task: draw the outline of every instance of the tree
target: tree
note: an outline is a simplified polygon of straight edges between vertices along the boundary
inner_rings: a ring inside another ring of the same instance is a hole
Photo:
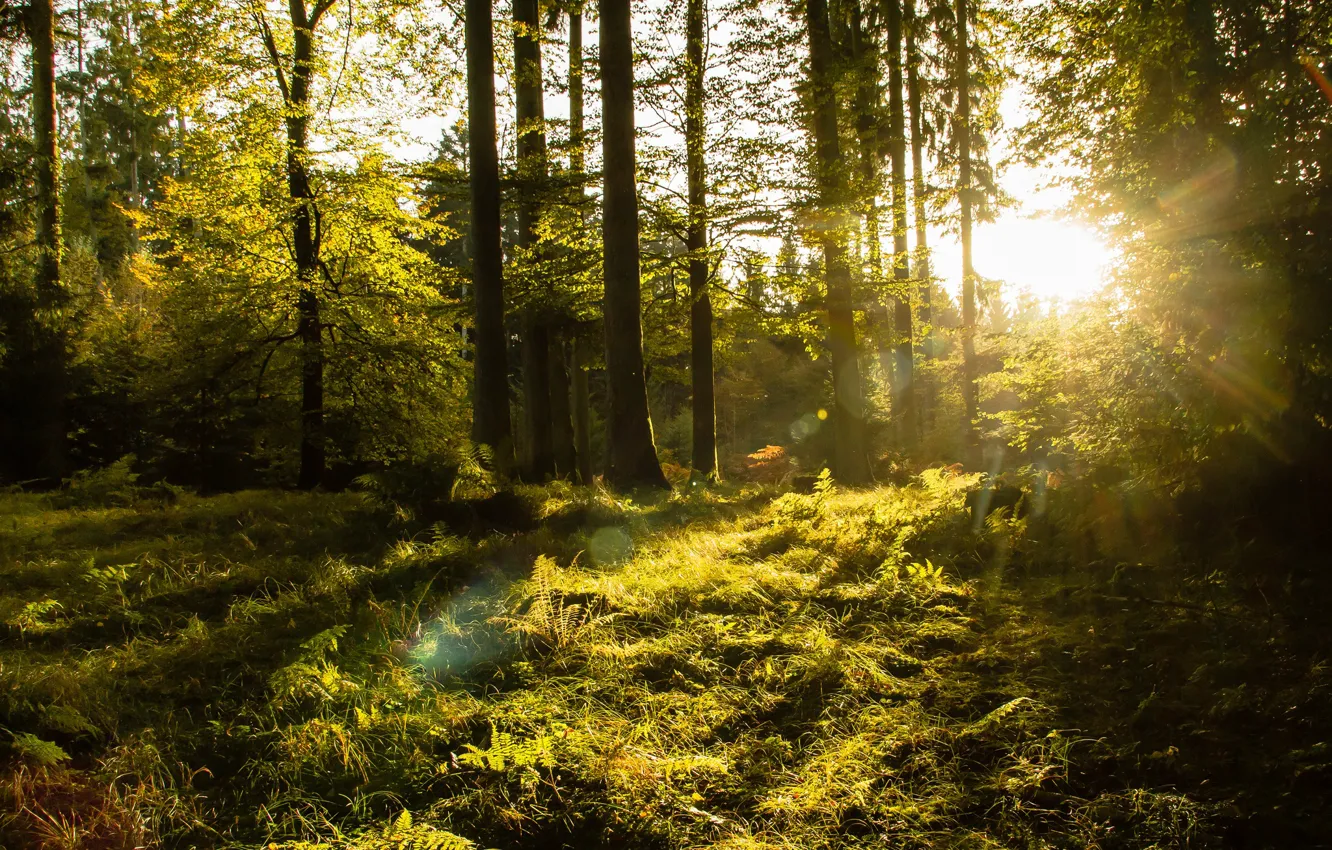
[[[917,428],[915,404],[913,349],[912,294],[910,285],[906,183],[905,121],[903,96],[902,43],[903,18],[901,0],[885,0],[887,15],[889,82],[889,134],[892,169],[892,204],[894,260],[893,264],[896,289],[895,324],[896,341],[894,363],[894,416],[897,421],[899,439],[906,447],[913,444]]]
[[[858,361],[844,227],[838,209],[845,203],[846,183],[840,148],[837,101],[832,68],[833,48],[826,0],[807,0],[805,8],[809,53],[809,75],[816,175],[819,193],[820,235],[826,284],[828,331],[834,398],[834,427],[836,434],[836,477],[851,486],[868,484],[871,479],[866,442],[862,390]]]
[[[921,326],[917,335],[924,358],[929,359],[933,354],[928,339],[932,319],[931,308],[933,284],[930,266],[926,188],[924,169],[923,96],[920,76],[922,59],[919,43],[922,32],[922,20],[916,16],[915,0],[903,0],[906,37],[906,65],[912,165],[912,201],[916,243],[913,275],[918,284],[920,301],[919,316]]]
[[[976,278],[972,256],[972,216],[971,109],[971,65],[969,57],[968,32],[969,0],[956,0],[955,82],[957,101],[955,121],[959,169],[958,195],[960,206],[960,240],[962,252],[962,302],[963,324],[961,331],[963,351],[964,446],[969,464],[977,467],[980,462],[978,437],[975,424],[978,413],[977,394],[977,369],[975,351],[976,311]]]
[[[315,69],[315,49],[319,23],[336,0],[320,0],[311,8],[302,0],[289,0],[292,51],[289,63],[281,53],[263,11],[253,13],[262,32],[265,45],[285,107],[287,181],[293,207],[292,230],[292,250],[300,283],[297,301],[298,319],[297,335],[301,342],[301,436],[298,487],[309,490],[321,484],[326,466],[323,327],[320,317],[321,308],[316,278],[320,270],[320,246],[319,211],[310,184],[308,138],[310,114],[309,94]]]
[[[873,6],[868,17],[860,0],[851,6],[851,55],[857,79],[854,101],[856,113],[856,131],[860,151],[861,183],[860,192],[864,206],[864,242],[867,248],[872,290],[868,295],[868,313],[876,338],[881,379],[891,386],[895,379],[892,349],[893,323],[884,305],[881,225],[878,198],[881,188],[879,169],[883,155],[883,148],[880,137],[881,112],[880,69],[878,47],[871,24],[866,18],[874,15]]]
[[[493,62],[493,29],[491,0],[468,0],[465,11],[465,28],[468,98],[468,143],[470,173],[472,273],[475,340],[472,437],[474,442],[491,446],[496,467],[502,474],[512,471],[514,458],[508,387],[507,336],[504,314],[505,301],[501,236],[500,191],[497,148]]]
[[[62,311],[67,300],[61,281],[61,202],[55,67],[55,15],[52,0],[33,0],[24,9],[21,23],[30,44],[32,144],[31,158],[34,225],[31,244],[35,249],[31,283],[6,294],[4,349],[5,388],[3,410],[7,471],[11,479],[43,487],[58,485],[66,467],[66,347]]]
[[[540,44],[541,24],[538,0],[513,0],[516,122],[519,199],[517,218],[517,255],[528,271],[527,303],[522,314],[521,353],[524,421],[528,454],[525,473],[532,481],[541,481],[556,474],[552,431],[552,398],[549,325],[543,312],[546,307],[537,274],[531,274],[539,265],[541,251],[537,234],[542,195],[547,174],[547,151],[543,99],[542,65]]]
[[[607,422],[610,448],[607,478],[616,487],[640,485],[669,488],[658,461],[649,413],[642,345],[638,206],[637,202],[633,78],[633,51],[630,0],[600,0],[600,42],[602,87],[604,191],[602,228],[604,259],[606,350],[609,403]]]
[[[717,479],[718,473],[713,358],[713,311],[709,289],[711,277],[707,255],[708,245],[707,180],[705,155],[706,131],[704,28],[706,13],[706,0],[689,0],[687,13],[686,146],[687,150],[689,283],[690,303],[692,410],[692,464],[695,474],[703,480]]]
[[[586,144],[584,120],[584,75],[582,6],[579,2],[569,9],[568,63],[570,171],[577,221],[580,226],[585,222],[583,216]],[[591,412],[587,342],[581,333],[574,338],[571,354],[572,362],[571,392],[574,445],[579,481],[586,486],[592,484],[591,429]]]

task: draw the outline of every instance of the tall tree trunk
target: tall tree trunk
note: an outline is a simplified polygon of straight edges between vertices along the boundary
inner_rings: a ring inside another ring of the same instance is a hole
[[[642,342],[638,217],[636,173],[632,38],[630,0],[600,0],[600,42],[602,77],[604,190],[603,195],[604,307],[609,407],[607,422],[610,454],[607,479],[618,488],[642,485],[669,488],[657,458],[649,413]]]
[[[290,0],[289,6],[293,31],[293,61],[287,109],[287,170],[290,196],[294,203],[293,242],[298,282],[298,336],[301,342],[302,387],[301,404],[302,421],[298,486],[303,489],[315,488],[322,481],[326,463],[324,424],[324,358],[319,298],[316,287],[319,249],[315,206],[308,176],[308,96],[313,67],[314,27],[319,21],[310,19],[304,0]]]
[[[894,411],[900,443],[906,448],[914,445],[917,427],[915,405],[913,342],[913,326],[910,282],[906,182],[906,156],[902,61],[902,17],[901,0],[885,0],[888,33],[890,145],[892,168],[892,204],[894,259],[893,264],[897,293],[895,309],[896,341],[895,362]]]
[[[879,184],[878,168],[882,153],[878,135],[879,99],[879,63],[877,47],[863,19],[862,3],[858,1],[852,7],[852,57],[859,77],[855,100],[857,137],[860,149],[861,180],[863,184],[861,193],[865,204],[864,225],[869,264],[874,283],[867,307],[877,350],[881,379],[891,386],[894,380],[892,348],[893,331],[892,322],[882,300],[883,264],[882,259],[880,214],[877,199]]]
[[[842,170],[836,95],[831,72],[832,44],[826,0],[807,0],[806,10],[809,45],[813,121],[821,211],[827,224],[820,236],[824,256],[828,309],[829,338],[834,396],[834,426],[836,441],[835,472],[839,480],[849,485],[868,484],[871,479],[866,443],[862,393],[855,335],[849,268],[847,264],[845,234],[840,230],[838,210],[846,201],[846,182]]]
[[[932,319],[932,282],[927,232],[926,187],[924,174],[922,120],[922,90],[919,76],[922,58],[917,42],[920,22],[915,13],[915,0],[904,0],[906,34],[908,103],[909,107],[913,185],[912,197],[916,245],[915,249],[914,276],[918,283],[920,300],[919,317],[921,327],[918,336],[923,356],[928,360],[933,354],[927,335]]]
[[[584,84],[583,34],[583,18],[580,4],[569,12],[569,38],[568,42],[570,133],[570,167],[579,200],[583,195],[582,179],[585,172]]]
[[[521,259],[533,265],[539,260],[537,230],[541,195],[547,173],[547,151],[544,122],[542,67],[540,42],[541,24],[538,0],[513,0],[518,175],[520,183],[517,242]],[[539,304],[540,294],[530,291],[528,304],[523,313],[521,348],[525,424],[529,449],[527,475],[531,480],[540,481],[555,474],[550,373],[550,347],[548,323]]]
[[[975,424],[977,416],[977,377],[975,357],[976,310],[975,295],[975,274],[972,257],[972,185],[970,99],[970,62],[968,40],[968,0],[956,0],[956,67],[955,71],[957,98],[956,132],[958,136],[960,225],[963,270],[962,317],[963,368],[964,428],[964,449],[967,462],[974,468],[981,464],[980,451]]]
[[[709,288],[705,143],[706,139],[705,69],[704,56],[705,0],[688,0],[686,43],[687,61],[686,98],[686,141],[689,213],[687,243],[690,254],[689,269],[691,308],[692,451],[693,473],[703,481],[714,480],[718,477],[713,349],[713,314]]]
[[[496,469],[505,476],[514,470],[514,453],[509,400],[507,334],[505,328],[501,217],[494,86],[492,0],[467,0],[465,11],[468,101],[468,141],[470,172],[472,278],[474,294],[475,343],[472,441],[490,446]]]
[[[581,5],[576,5],[569,11],[569,61],[570,170],[574,188],[574,202],[577,212],[580,231],[585,222],[583,214],[585,167],[584,88],[583,53],[583,25]],[[592,484],[592,467],[590,426],[591,418],[589,380],[589,357],[585,349],[587,344],[581,332],[574,332],[571,386],[575,453],[579,482],[585,485]]]
[[[61,242],[60,219],[60,189],[55,72],[55,18],[52,0],[30,0],[28,28],[32,51],[32,111],[35,148],[36,246],[39,252],[31,343],[31,373],[24,382],[26,398],[15,398],[16,410],[28,409],[17,417],[17,444],[10,447],[18,477],[43,486],[58,485],[65,468],[65,349],[62,335],[54,323],[64,300],[60,279]]]

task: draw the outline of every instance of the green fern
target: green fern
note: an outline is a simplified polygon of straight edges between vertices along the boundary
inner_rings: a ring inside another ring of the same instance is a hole
[[[13,733],[12,747],[21,760],[26,761],[41,767],[52,767],[62,762],[71,759],[69,755],[55,743],[47,741],[29,733]]]
[[[554,767],[554,750],[557,739],[553,735],[543,734],[533,738],[517,738],[512,733],[498,730],[492,722],[491,745],[484,750],[467,744],[468,751],[456,757],[459,763],[470,767],[498,772],[503,772],[510,768]]]
[[[521,636],[543,642],[554,647],[563,647],[572,643],[589,620],[589,612],[582,604],[565,604],[563,593],[555,587],[560,572],[557,563],[550,557],[541,554],[534,563],[531,581],[534,586],[532,600],[526,612],[520,615],[495,617],[492,621]]]

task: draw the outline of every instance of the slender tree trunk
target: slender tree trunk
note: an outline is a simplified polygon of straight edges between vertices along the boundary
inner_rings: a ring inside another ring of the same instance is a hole
[[[472,441],[491,447],[496,468],[503,476],[511,473],[515,464],[509,400],[507,337],[505,326],[501,220],[493,64],[492,0],[467,0],[465,11],[468,101],[468,137],[470,173],[472,280],[474,293],[475,339]]]
[[[806,9],[809,44],[813,120],[821,211],[827,224],[820,236],[824,256],[828,309],[829,336],[834,398],[834,426],[836,441],[835,472],[839,480],[848,485],[867,485],[871,480],[866,444],[863,402],[852,307],[850,271],[847,264],[845,235],[839,227],[838,210],[846,201],[846,181],[842,169],[836,95],[831,72],[832,44],[826,0],[807,0]]]
[[[584,81],[583,36],[583,18],[580,5],[569,12],[569,94],[570,124],[570,170],[575,180],[577,196],[580,200],[584,194],[581,180],[585,175]]]
[[[706,128],[704,37],[706,0],[688,0],[686,43],[687,60],[686,99],[686,135],[689,207],[688,236],[691,313],[692,445],[692,464],[695,476],[704,481],[715,480],[718,474],[714,380],[712,309],[709,287],[705,142]]]
[[[52,0],[30,0],[28,28],[32,51],[32,111],[35,148],[36,246],[39,253],[33,318],[30,385],[26,380],[28,398],[15,398],[20,408],[27,406],[27,413],[18,417],[17,445],[11,447],[18,476],[44,487],[58,485],[65,470],[65,421],[64,398],[66,386],[65,349],[60,331],[52,322],[65,302],[60,280],[61,243],[60,218],[60,188],[55,71],[55,18]]]
[[[79,140],[79,154],[81,162],[81,178],[84,206],[87,213],[87,225],[94,256],[98,254],[99,235],[94,210],[92,181],[88,171],[89,159],[87,124],[87,95],[86,88],[81,81],[78,102]],[[84,80],[85,66],[83,0],[76,0],[76,50],[77,68],[80,81]],[[100,264],[98,270],[99,280],[101,275]]]
[[[896,342],[895,358],[894,417],[897,421],[899,440],[904,447],[914,446],[917,428],[914,379],[913,332],[907,215],[905,121],[903,94],[902,51],[902,17],[901,0],[885,0],[888,33],[889,83],[890,151],[892,166],[892,203],[894,258],[893,265],[897,292],[895,308]]]
[[[604,306],[609,407],[607,420],[610,455],[607,478],[616,487],[642,485],[669,488],[657,458],[649,413],[642,342],[638,217],[636,173],[632,38],[630,0],[600,0],[600,42],[602,77],[604,190],[603,194]]]
[[[569,55],[570,171],[574,186],[574,200],[580,232],[585,223],[583,215],[585,166],[584,89],[583,52],[583,24],[581,6],[576,6],[569,11]],[[576,332],[574,337],[571,385],[575,456],[580,484],[591,485],[593,476],[592,469],[590,423],[591,419],[589,380],[589,356],[585,349],[587,344],[581,332]]]
[[[294,203],[293,242],[298,282],[298,336],[301,342],[302,387],[301,404],[302,421],[298,487],[311,490],[322,482],[326,463],[324,424],[324,359],[320,306],[316,283],[319,251],[316,210],[308,176],[308,103],[310,79],[313,72],[313,25],[303,0],[290,0],[289,5],[293,30],[293,59],[287,110],[287,170],[290,196]]]
[[[977,400],[975,349],[976,316],[975,289],[975,274],[972,256],[972,182],[970,104],[970,62],[968,40],[968,0],[956,0],[956,85],[958,102],[956,119],[959,165],[960,236],[963,266],[963,292],[962,296],[963,392],[965,414],[964,433],[964,448],[967,461],[974,468],[981,464],[980,449],[975,426],[978,405]]]
[[[877,198],[879,183],[878,167],[882,152],[878,140],[879,66],[877,46],[865,25],[861,2],[852,5],[852,52],[859,79],[855,100],[857,137],[859,142],[862,189],[861,193],[865,201],[865,239],[868,249],[868,258],[874,286],[870,287],[871,296],[867,306],[875,339],[881,378],[891,386],[894,381],[892,349],[893,325],[882,299],[883,270],[880,214]]]
[[[538,0],[513,0],[518,175],[520,182],[517,242],[519,257],[533,266],[539,261],[537,227],[540,210],[540,198],[547,172],[547,155],[544,122],[542,69],[540,41],[541,23]],[[550,345],[547,319],[543,314],[538,293],[532,291],[523,313],[521,349],[525,427],[529,446],[527,476],[534,481],[541,481],[555,474],[550,375]]]
[[[906,33],[908,102],[909,106],[913,186],[912,196],[916,246],[914,269],[914,276],[918,282],[920,303],[919,316],[921,327],[918,336],[923,356],[928,360],[933,354],[927,335],[932,319],[932,282],[927,232],[926,187],[924,174],[922,120],[922,94],[920,78],[921,55],[917,43],[917,31],[921,23],[915,13],[915,0],[904,0]]]

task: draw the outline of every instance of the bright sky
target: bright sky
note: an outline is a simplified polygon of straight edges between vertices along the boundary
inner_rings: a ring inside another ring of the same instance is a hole
[[[1000,173],[1000,186],[1017,200],[1017,206],[1001,211],[993,223],[976,225],[973,234],[973,260],[978,276],[1004,281],[1006,301],[1025,288],[1041,299],[1071,301],[1091,294],[1100,287],[1114,260],[1114,254],[1093,230],[1075,221],[1060,217],[1057,212],[1071,200],[1068,189],[1049,185],[1058,172],[1014,164]],[[961,249],[956,235],[937,231],[931,235],[934,273],[943,278],[948,289],[957,294],[961,285]],[[1006,127],[1017,127],[1031,116],[1023,101],[1025,93],[1015,86],[1006,92],[999,107]],[[993,152],[997,162],[1009,152],[1002,140],[996,140]]]

